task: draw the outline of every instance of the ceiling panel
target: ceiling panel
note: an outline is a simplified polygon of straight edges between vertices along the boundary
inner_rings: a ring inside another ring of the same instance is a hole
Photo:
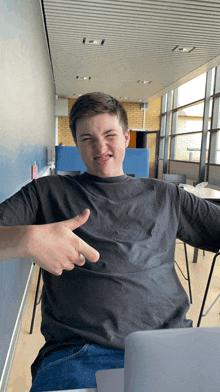
[[[61,97],[77,97],[81,94],[93,91],[104,91],[121,100],[146,102],[155,98],[215,66],[220,64],[220,0],[214,1],[146,0],[139,1],[89,0],[43,0],[43,5],[56,88],[56,94]],[[83,44],[84,38],[92,40],[105,40],[103,46]],[[182,47],[196,47],[191,53],[186,53],[172,50],[177,46]],[[139,84],[139,80],[152,82],[149,84]],[[82,80],[76,76],[92,78],[88,80]]]

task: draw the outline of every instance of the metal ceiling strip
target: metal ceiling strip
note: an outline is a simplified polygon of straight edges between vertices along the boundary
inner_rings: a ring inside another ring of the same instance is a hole
[[[213,13],[209,15],[204,13],[204,15],[199,15],[196,10],[196,15],[192,12],[168,12],[165,10],[156,11],[152,13],[148,12],[145,14],[142,12],[138,13],[136,12],[132,12],[128,13],[123,10],[119,13],[120,12],[103,12],[103,10],[98,10],[92,7],[91,10],[75,9],[71,10],[67,8],[66,10],[62,9],[55,10],[54,8],[50,10],[46,8],[45,12],[47,17],[54,16],[70,18],[73,16],[76,17],[86,16],[91,18],[92,20],[94,15],[96,19],[97,18],[108,18],[110,17],[116,20],[120,19],[124,20],[137,19],[137,17],[139,21],[146,20],[144,21],[152,20],[152,17],[162,21],[166,20],[169,21],[175,21],[177,22],[181,20],[193,21],[196,23],[203,23],[204,21],[212,23],[216,23],[220,18],[220,8],[218,13]]]
[[[115,14],[111,19],[111,23],[125,21],[125,24],[130,25],[130,23],[135,24],[138,22],[139,26],[147,23],[152,24],[159,29],[163,26],[172,23],[172,26],[178,26],[180,25],[189,26],[189,22],[193,22],[193,26],[197,27],[199,25],[203,26],[204,28],[208,28],[212,26],[217,28],[219,27],[220,17],[220,12],[219,17],[215,16],[215,19],[210,18],[209,21],[207,17],[205,26],[203,20],[198,20],[194,17],[187,18],[183,15],[182,17],[178,16],[175,19],[171,18],[166,18],[157,14],[154,19],[148,16],[135,19],[134,15],[129,19],[127,15],[124,14],[119,17],[115,17]],[[81,20],[90,20],[94,23],[100,20],[104,23],[104,19],[110,19],[110,15],[108,14],[99,15],[95,12],[95,18],[90,15],[92,14],[74,12],[72,15],[70,13],[62,14],[57,12],[55,13],[46,13],[47,24],[52,20],[61,20],[70,22],[74,23],[74,18],[78,22]],[[155,26],[155,18],[157,21],[158,25]]]
[[[125,10],[127,11],[131,10],[132,12],[139,9],[149,11],[153,10],[160,11],[163,9],[169,10],[168,9],[184,11],[192,11],[208,13],[213,11],[215,12],[220,9],[220,2],[209,2],[209,7],[207,10],[207,1],[180,1],[154,1],[150,0],[138,1],[109,1],[103,1],[105,0],[97,1],[92,0],[90,1],[67,1],[53,1],[44,0],[45,7],[49,8],[55,8],[68,7],[69,9],[84,8],[88,9],[95,8],[102,6],[102,8],[107,10],[112,9],[113,12],[119,9]]]
[[[152,42],[157,41],[158,37],[163,38],[163,36],[165,40],[169,39],[173,41],[176,37],[181,36],[183,37],[183,32],[181,29],[173,35],[169,35],[174,31],[174,29],[170,30],[158,30],[154,32],[154,36],[152,38],[152,30],[148,29],[142,32],[134,30],[127,31],[127,28],[121,27],[119,31],[106,28],[106,30],[102,29],[95,29],[92,25],[91,28],[88,24],[69,27],[67,24],[66,29],[60,28],[54,24],[48,26],[48,30],[51,34],[60,33],[60,32],[65,35],[73,33],[81,34],[84,37],[89,29],[93,35],[100,33],[104,36],[105,33],[107,35],[102,39],[109,37],[118,37],[121,41],[125,40],[122,34],[123,32],[126,34],[126,38],[131,37],[135,37],[134,34],[138,37],[145,37],[146,42],[150,38]],[[211,43],[216,41],[215,45],[220,37],[220,28],[218,33],[216,33],[214,37],[212,34],[208,35],[206,31],[202,30],[195,36],[193,31],[184,31],[184,40],[187,37],[191,38],[196,41],[203,43],[206,41],[202,41],[211,38]],[[120,36],[118,35],[120,30]]]

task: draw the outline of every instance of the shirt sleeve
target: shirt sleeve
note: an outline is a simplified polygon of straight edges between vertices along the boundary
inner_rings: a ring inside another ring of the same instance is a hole
[[[214,252],[218,252],[220,245],[220,207],[193,195],[186,191],[179,188],[179,224],[177,234],[177,238],[190,245],[198,248],[203,249]]]
[[[34,185],[34,181],[25,186],[21,188],[21,190],[16,193],[6,200],[0,204],[0,226],[8,226],[25,225],[36,224],[36,217],[39,203],[37,194]]]

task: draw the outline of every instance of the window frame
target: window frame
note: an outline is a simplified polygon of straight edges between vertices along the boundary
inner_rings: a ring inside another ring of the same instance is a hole
[[[220,165],[216,163],[217,151],[217,147],[218,137],[220,137],[220,65],[206,72],[205,85],[205,97],[178,107],[178,88],[169,92],[162,97],[161,123],[160,140],[160,159],[163,159],[163,174],[168,173],[168,161],[182,161],[175,159],[177,137],[181,135],[186,135],[202,133],[200,153],[199,169],[198,182],[208,181],[209,173],[209,165]],[[202,131],[186,132],[177,133],[178,116],[179,110],[199,104],[200,103],[204,103]],[[208,159],[206,163],[207,142],[208,134],[210,131],[210,137],[208,151]],[[209,116],[211,102],[212,100],[211,126],[209,130]],[[212,90],[212,84],[213,72],[214,74],[214,83],[213,94],[211,94]],[[189,161],[183,160],[182,162],[191,162]],[[205,178],[205,170],[206,171],[206,179]],[[206,169],[206,164],[207,166],[207,172]]]

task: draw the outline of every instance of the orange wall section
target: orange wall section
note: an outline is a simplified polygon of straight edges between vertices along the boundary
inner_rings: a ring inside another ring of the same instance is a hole
[[[130,132],[130,142],[128,148],[136,148],[136,132]]]

